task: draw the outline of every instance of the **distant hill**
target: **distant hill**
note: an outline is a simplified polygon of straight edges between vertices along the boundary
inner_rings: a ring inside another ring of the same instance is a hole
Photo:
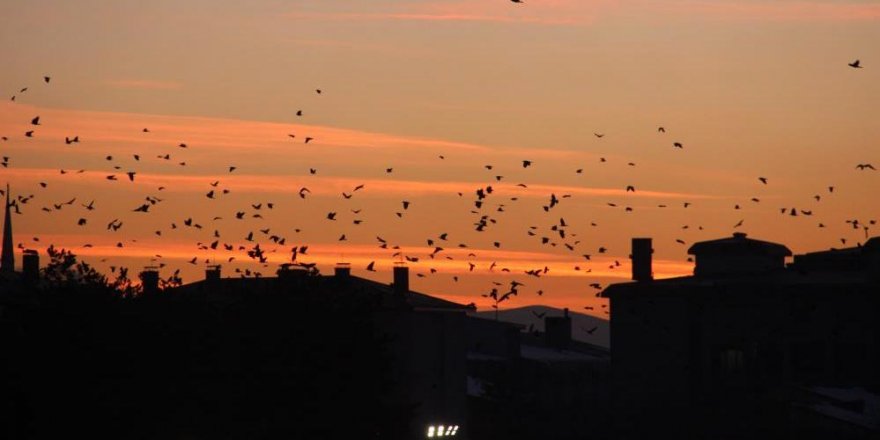
[[[570,311],[569,315],[572,320],[572,339],[598,345],[606,348],[610,346],[610,336],[609,321],[601,318]],[[551,316],[563,316],[563,310],[551,307],[536,305],[512,309],[503,309],[498,312],[498,319],[502,321],[520,324],[525,326],[534,325],[534,330],[544,331],[544,319],[536,315]],[[469,314],[486,319],[495,319],[495,310],[473,312]],[[592,334],[586,332],[596,327]]]

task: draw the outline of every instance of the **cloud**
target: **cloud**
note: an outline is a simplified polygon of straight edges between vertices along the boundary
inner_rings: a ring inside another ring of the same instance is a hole
[[[308,20],[343,21],[399,21],[442,22],[474,22],[508,24],[564,25],[568,26],[580,24],[577,20],[568,18],[545,18],[522,16],[513,16],[455,13],[408,13],[400,12],[378,13],[336,13],[314,12],[294,12],[285,15],[289,18]]]
[[[858,1],[781,0],[771,2],[759,0],[675,0],[660,2],[641,0],[626,2],[611,0],[578,1],[574,0],[550,0],[527,2],[520,5],[502,3],[497,0],[468,0],[464,1],[429,2],[407,2],[403,4],[384,5],[384,9],[372,8],[367,11],[328,12],[322,11],[302,11],[291,13],[290,17],[318,20],[363,21],[411,21],[444,23],[469,22],[561,26],[578,26],[595,23],[599,17],[608,16],[614,13],[629,17],[644,16],[647,10],[662,14],[667,13],[688,17],[713,17],[738,20],[799,21],[872,21],[880,19],[880,6],[874,2]]]
[[[623,279],[630,279],[630,269],[628,264],[622,264],[612,269],[608,268],[617,260],[625,263],[626,257],[600,256],[589,262],[574,259],[570,256],[543,252],[511,251],[492,249],[468,249],[450,248],[439,253],[432,259],[427,256],[435,249],[426,247],[406,246],[394,251],[380,249],[374,245],[323,243],[310,243],[307,254],[299,256],[298,261],[318,264],[325,269],[344,261],[360,271],[373,261],[378,272],[390,271],[398,260],[391,253],[398,251],[407,256],[418,256],[420,261],[407,263],[413,273],[430,273],[430,269],[436,269],[436,273],[499,277],[503,276],[526,277],[525,271],[549,269],[542,277],[589,277]],[[215,263],[228,263],[228,257],[235,257],[233,266],[257,268],[261,265],[249,259],[244,251],[201,250],[194,244],[169,243],[147,238],[134,243],[125,241],[120,249],[109,236],[48,234],[41,236],[41,246],[28,246],[45,254],[45,247],[52,244],[59,248],[69,249],[82,258],[114,258],[148,259],[178,267],[181,262],[190,260],[195,256],[200,263],[208,259]],[[677,261],[655,260],[653,265],[655,277],[662,278],[692,274],[693,264]],[[274,246],[265,246],[268,263],[273,266],[291,262],[291,246],[279,246],[276,250]],[[475,265],[471,271],[470,264]]]
[[[391,4],[371,4],[370,10],[349,10],[342,12],[332,12],[317,10],[299,10],[286,14],[287,18],[333,21],[358,21],[362,22],[379,21],[405,21],[442,23],[477,23],[511,25],[570,26],[579,26],[593,23],[600,14],[620,4],[618,0],[592,0],[587,2],[568,0],[547,0],[523,4],[515,4],[508,1],[488,0],[421,2],[416,1]]]
[[[339,196],[341,192],[351,192],[355,186],[365,185],[357,197],[415,195],[439,195],[456,196],[459,191],[471,199],[478,188],[485,188],[485,182],[471,181],[425,181],[397,179],[379,179],[347,177],[301,175],[297,176],[229,174],[217,175],[138,173],[135,178],[135,185],[130,185],[124,171],[82,171],[68,169],[64,177],[70,181],[88,184],[108,184],[107,176],[115,174],[119,181],[117,189],[131,188],[136,191],[142,190],[142,185],[164,186],[168,192],[206,192],[207,184],[220,179],[223,188],[232,188],[235,192],[276,193],[296,194],[301,187],[309,187],[309,196]],[[622,196],[647,199],[680,199],[684,200],[711,199],[717,197],[703,194],[641,190],[628,194],[624,189],[538,184],[523,188],[513,184],[491,184],[495,195],[514,196],[525,198],[549,198],[551,193],[561,197],[566,194],[589,197]],[[13,168],[5,171],[4,175],[19,179],[23,182],[34,183],[44,180],[47,176],[60,175],[60,170],[44,168]]]
[[[164,90],[178,90],[183,88],[183,84],[178,82],[172,81],[144,80],[142,79],[119,79],[115,80],[109,80],[105,83],[114,88],[123,89]]]
[[[708,16],[726,19],[780,21],[871,21],[880,20],[880,4],[869,2],[835,1],[780,1],[708,0],[679,0],[672,2],[666,2],[651,6],[656,9],[672,11],[684,15]]]

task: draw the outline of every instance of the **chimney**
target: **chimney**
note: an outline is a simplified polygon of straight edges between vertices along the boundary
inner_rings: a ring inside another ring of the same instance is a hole
[[[159,274],[158,269],[154,266],[147,266],[140,274],[140,279],[142,283],[143,293],[148,295],[158,293],[159,289],[158,287],[159,283]]]
[[[567,349],[571,341],[571,320],[568,308],[564,308],[562,317],[545,317],[545,344],[549,347],[561,350]]]
[[[637,282],[650,281],[653,279],[652,266],[652,255],[653,251],[651,238],[632,238],[631,262],[632,268],[632,279]]]
[[[335,266],[334,271],[334,275],[337,280],[344,280],[348,279],[351,273],[351,268],[349,263],[344,263],[340,262]]]
[[[393,289],[394,293],[400,296],[405,296],[409,291],[409,284],[408,267],[403,262],[397,262],[393,268]]]
[[[279,281],[286,284],[291,285],[302,286],[309,274],[308,270],[290,263],[286,263],[281,265],[279,269],[276,273]]]
[[[206,282],[212,283],[217,282],[221,279],[221,265],[209,265],[205,272],[205,278]]]
[[[23,270],[22,275],[25,282],[29,284],[34,284],[38,282],[40,277],[39,272],[40,268],[39,259],[39,253],[35,250],[25,250],[23,254]]]

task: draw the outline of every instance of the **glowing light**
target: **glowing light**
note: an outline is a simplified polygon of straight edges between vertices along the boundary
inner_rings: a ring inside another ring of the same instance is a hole
[[[427,438],[444,437],[452,437],[456,436],[460,425],[428,425],[427,428]]]

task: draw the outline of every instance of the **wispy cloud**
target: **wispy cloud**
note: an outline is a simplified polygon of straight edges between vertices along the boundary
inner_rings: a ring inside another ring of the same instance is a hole
[[[421,257],[419,261],[408,264],[415,273],[430,273],[433,268],[437,273],[499,277],[525,277],[525,271],[549,269],[540,276],[552,277],[591,277],[626,279],[630,277],[630,269],[626,258],[614,256],[598,257],[589,262],[574,259],[570,256],[541,252],[450,248],[440,252],[435,258],[428,258],[435,248],[411,246],[393,250],[405,255]],[[123,258],[148,259],[176,266],[195,257],[198,262],[209,261],[229,264],[229,257],[235,257],[234,263],[243,267],[260,267],[257,263],[249,259],[243,251],[199,250],[195,244],[169,243],[147,238],[134,243],[129,242],[120,247],[110,237],[90,235],[65,235],[58,234],[41,236],[42,245],[29,247],[43,252],[49,244],[73,250],[78,256],[96,258]],[[299,256],[298,261],[314,263],[326,269],[344,261],[360,271],[373,261],[378,272],[390,271],[399,258],[392,257],[392,251],[379,249],[375,246],[354,244],[344,245],[333,243],[310,243],[307,254]],[[654,260],[655,277],[660,278],[690,274],[693,269],[692,264],[679,261]],[[268,263],[275,266],[291,262],[290,245],[266,254]],[[612,265],[616,260],[626,264]]]
[[[341,12],[332,12],[317,10],[298,10],[287,14],[288,18],[333,21],[404,21],[447,23],[479,23],[509,25],[577,26],[593,23],[599,14],[612,7],[617,7],[620,2],[615,0],[593,0],[588,2],[567,0],[547,0],[530,4],[517,4],[492,0],[456,0],[440,2],[404,2],[392,4],[374,5],[368,10],[352,10]]]
[[[512,16],[477,14],[459,13],[363,13],[333,13],[311,12],[294,12],[287,15],[291,18],[315,20],[340,21],[380,21],[384,20],[401,21],[446,22],[476,22],[510,24],[566,25],[568,26],[579,24],[578,20],[567,18],[546,18],[523,16]]]
[[[117,79],[105,81],[107,82],[105,83],[114,88],[121,89],[134,89],[157,90],[178,90],[183,88],[183,84],[178,82],[172,81],[147,80],[141,79]]]
[[[650,5],[653,10],[674,12],[679,15],[708,16],[722,19],[739,20],[794,21],[871,21],[880,20],[880,5],[875,2],[844,1],[816,1],[786,0],[769,2],[756,0],[677,0],[669,2],[657,3]]]
[[[459,192],[471,198],[475,191],[486,186],[484,182],[448,181],[428,181],[324,176],[228,175],[211,175],[138,173],[135,182],[139,185],[164,186],[168,192],[205,192],[209,182],[221,180],[224,188],[233,188],[237,191],[261,193],[282,193],[295,194],[303,187],[309,187],[309,196],[339,196],[341,192],[351,192],[353,188],[360,185],[364,186],[358,197],[376,197],[406,195],[442,195],[455,196]],[[679,199],[686,200],[709,199],[717,197],[703,194],[641,190],[630,194],[623,189],[554,185],[532,185],[525,187],[504,183],[492,185],[493,194],[526,198],[548,198],[551,193],[561,197],[568,195],[590,197],[624,196],[639,199]],[[116,175],[122,188],[129,184],[123,171],[86,171],[79,173],[69,169],[68,180],[92,184],[105,184],[108,175]],[[12,168],[3,172],[5,176],[13,177],[24,183],[35,183],[49,176],[60,174],[59,170],[43,168]]]

